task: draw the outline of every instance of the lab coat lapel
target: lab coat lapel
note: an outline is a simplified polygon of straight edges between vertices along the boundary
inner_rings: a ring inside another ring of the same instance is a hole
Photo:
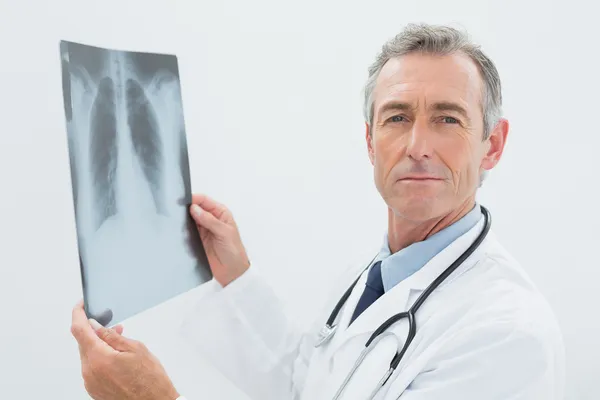
[[[432,282],[471,245],[483,228],[484,221],[483,217],[475,226],[440,252],[419,270],[409,277],[399,283],[367,308],[350,326],[347,325],[363,291],[367,276],[366,272],[362,274],[361,278],[354,289],[343,310],[335,340],[332,344],[332,354],[347,341],[357,336],[373,332],[377,327],[394,314],[407,311],[418,295]],[[399,335],[406,335],[407,327],[407,321],[402,321],[393,326]],[[457,275],[455,274],[446,280],[445,285]],[[474,253],[471,258],[478,255]]]

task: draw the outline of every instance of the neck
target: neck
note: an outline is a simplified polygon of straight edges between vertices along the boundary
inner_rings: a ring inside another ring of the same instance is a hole
[[[469,198],[458,206],[446,214],[424,221],[412,221],[396,214],[390,209],[388,209],[388,237],[389,247],[392,254],[414,243],[422,241],[456,222],[472,210],[475,204],[474,196]]]

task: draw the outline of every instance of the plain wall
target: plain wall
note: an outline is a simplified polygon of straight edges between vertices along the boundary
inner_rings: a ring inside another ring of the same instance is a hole
[[[600,202],[597,153],[600,142],[598,55],[594,5],[583,0],[561,1],[396,0],[382,1],[172,1],[2,1],[0,7],[1,126],[0,137],[0,236],[0,397],[26,399],[86,399],[76,343],[69,333],[71,310],[81,293],[60,78],[59,39],[121,49],[173,53],[179,56],[193,190],[211,195],[231,207],[253,263],[264,272],[299,319],[308,321],[340,269],[378,250],[386,223],[386,210],[374,186],[366,151],[360,94],[367,69],[383,42],[409,22],[449,23],[466,28],[496,62],[503,81],[505,114],[511,124],[505,155],[479,192],[479,201],[493,212],[493,229],[510,252],[519,259],[551,303],[562,327],[567,349],[569,400],[600,399],[596,376],[600,368],[597,309],[600,299],[597,249]],[[158,356],[182,393],[192,399],[244,399],[243,395],[209,365],[189,354],[174,334],[183,313],[202,291],[201,287],[125,321],[125,334],[143,341]]]

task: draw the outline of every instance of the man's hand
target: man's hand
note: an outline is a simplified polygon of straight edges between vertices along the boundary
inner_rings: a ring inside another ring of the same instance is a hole
[[[71,331],[79,345],[82,371],[86,390],[94,400],[100,400],[176,400],[179,395],[161,364],[148,350],[142,343],[122,336],[122,327],[117,327],[113,329],[103,327],[95,321],[88,319],[85,313],[82,300],[73,308]]]
[[[195,194],[192,199],[192,204],[190,208],[190,212],[197,225],[198,230],[205,249],[212,273],[221,286],[224,287],[243,274],[249,267],[250,263],[244,247],[242,243],[238,229],[231,213],[226,207],[205,195]]]

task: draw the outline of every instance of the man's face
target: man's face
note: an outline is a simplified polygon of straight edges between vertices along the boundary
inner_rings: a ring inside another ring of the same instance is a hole
[[[488,140],[483,141],[484,130],[482,104],[483,82],[476,65],[466,55],[460,54],[441,56],[411,54],[388,61],[379,75],[373,94],[374,108],[372,127],[367,126],[366,135],[370,159],[374,167],[375,183],[384,200],[396,215],[415,222],[427,220],[445,215],[473,197],[479,184],[480,176],[484,169],[491,169],[498,161],[503,149],[508,127],[507,121],[503,120],[496,127]]]

